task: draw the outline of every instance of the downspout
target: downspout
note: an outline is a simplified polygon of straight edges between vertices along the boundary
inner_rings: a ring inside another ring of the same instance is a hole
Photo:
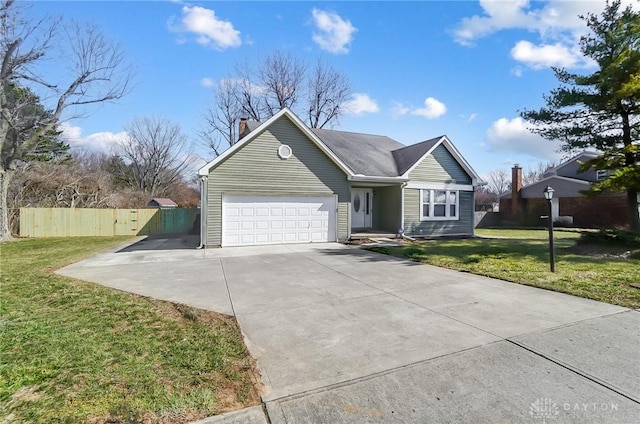
[[[200,207],[200,218],[201,222],[200,229],[200,244],[196,249],[202,249],[206,247],[207,220],[207,186],[208,176],[201,176],[201,184]]]
[[[402,237],[407,237],[404,235],[405,231],[404,224],[405,224],[404,220],[405,204],[404,199],[405,201],[404,191],[407,184],[407,182],[403,182],[401,185],[401,217],[400,228],[399,232],[401,232]]]

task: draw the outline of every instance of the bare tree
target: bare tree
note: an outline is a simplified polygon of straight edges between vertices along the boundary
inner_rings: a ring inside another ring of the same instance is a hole
[[[496,199],[502,194],[510,189],[511,183],[509,174],[504,170],[500,169],[500,170],[491,171],[487,176],[488,188],[491,192],[495,194]]]
[[[266,108],[264,104],[265,98],[264,94],[265,89],[257,85],[257,77],[255,72],[251,66],[246,62],[242,64],[238,62],[235,67],[236,78],[226,78],[236,82],[237,86],[236,99],[244,117],[257,121],[261,121],[263,113]]]
[[[349,81],[346,76],[331,68],[319,61],[316,66],[308,82],[308,118],[309,126],[313,128],[322,128],[329,123],[337,121],[340,116],[342,111],[341,106],[347,99],[351,92],[351,87]]]
[[[556,167],[560,163],[554,160],[550,160],[545,162],[539,162],[535,165],[527,168],[527,170],[523,172],[523,185],[527,185],[532,184],[539,181],[543,179],[545,174],[552,168]]]
[[[497,197],[496,193],[492,192],[491,189],[485,186],[481,186],[476,188],[475,195],[475,211],[492,211],[495,203],[497,202]]]
[[[127,93],[132,75],[131,69],[125,62],[122,50],[107,39],[93,26],[72,25],[60,32],[61,24],[59,20],[46,17],[40,20],[31,20],[23,17],[22,4],[11,0],[4,0],[0,5],[0,228],[0,239],[4,240],[12,238],[8,223],[7,197],[10,182],[19,166],[37,147],[43,135],[55,130],[64,112],[71,110],[68,119],[84,114],[86,106],[119,99]],[[43,108],[40,113],[34,113],[33,102],[9,101],[8,93],[23,84],[30,84],[46,92],[53,100],[51,109]],[[60,53],[69,70],[66,81],[54,82],[43,76],[39,67],[46,55],[56,51]]]
[[[212,150],[215,156],[219,155],[227,148],[238,142],[238,122],[241,116],[242,110],[240,103],[238,100],[243,86],[236,80],[227,78],[216,84],[213,89],[213,98],[211,106],[205,111],[204,118],[205,123],[204,127],[200,132],[200,138],[205,141],[206,146]]]
[[[199,134],[217,157],[224,148],[231,147],[237,140],[235,132],[239,118],[245,118],[259,122],[274,115],[286,107],[306,118],[310,127],[321,128],[336,122],[342,114],[341,106],[351,94],[351,86],[346,75],[325,64],[319,62],[310,72],[303,60],[290,53],[276,51],[266,57],[256,69],[245,63],[234,66],[235,75],[219,82],[213,89],[213,101],[204,115],[204,129]]]
[[[182,179],[183,173],[187,170],[191,156],[187,138],[181,131],[180,126],[167,119],[148,117],[134,119],[125,129],[128,135],[129,139],[123,143],[119,153],[129,168],[132,181],[138,189],[152,196],[162,195],[174,183]]]
[[[266,57],[258,71],[258,80],[260,85],[263,89],[265,112],[268,116],[272,116],[284,108],[294,109],[297,104],[299,96],[304,88],[303,85],[306,68],[304,62],[292,54],[279,51],[276,52]]]

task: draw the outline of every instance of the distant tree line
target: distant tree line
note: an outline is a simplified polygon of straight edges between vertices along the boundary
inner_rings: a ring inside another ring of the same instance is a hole
[[[57,132],[42,139],[38,150],[34,151],[29,161],[23,161],[16,169],[16,173],[9,184],[7,200],[12,232],[17,233],[18,208],[23,207],[127,208],[143,208],[152,197],[169,197],[181,207],[197,207],[199,200],[198,181],[188,176],[192,173],[188,166],[192,158],[187,138],[182,133],[179,126],[166,119],[144,117],[135,119],[125,129],[127,136],[108,153],[70,150],[69,145],[61,141]]]
[[[512,181],[511,180],[511,172],[503,169],[498,169],[490,172],[486,175],[485,179],[486,185],[478,187],[475,194],[476,204],[476,210],[493,210],[494,205],[498,204],[500,195],[511,190]],[[549,170],[559,165],[560,161],[550,160],[540,162],[523,170],[522,180],[524,186],[540,181]]]

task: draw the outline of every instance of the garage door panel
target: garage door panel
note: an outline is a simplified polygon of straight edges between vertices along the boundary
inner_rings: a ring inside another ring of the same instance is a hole
[[[223,246],[263,244],[299,243],[336,241],[336,210],[335,197],[248,196],[238,196],[226,195],[223,200]]]

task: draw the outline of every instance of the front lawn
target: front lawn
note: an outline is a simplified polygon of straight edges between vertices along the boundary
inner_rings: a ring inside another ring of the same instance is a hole
[[[82,422],[103,423],[146,422],[186,422],[258,403],[255,364],[245,348],[236,321],[231,317],[134,295],[52,274],[53,270],[87,255],[123,243],[127,238],[84,238],[37,239],[8,242],[1,245],[1,264],[0,347],[0,422]]]
[[[502,230],[478,230],[476,234],[490,239],[434,240],[404,244],[404,246],[372,248],[372,250],[429,264],[557,291],[632,308],[640,308],[640,290],[632,285],[640,284],[640,260],[626,258],[610,253],[609,247],[602,247],[602,255],[590,250],[588,256],[574,246],[580,233],[573,231],[559,231],[555,233],[555,241],[556,273],[549,272],[548,233],[544,230]]]

